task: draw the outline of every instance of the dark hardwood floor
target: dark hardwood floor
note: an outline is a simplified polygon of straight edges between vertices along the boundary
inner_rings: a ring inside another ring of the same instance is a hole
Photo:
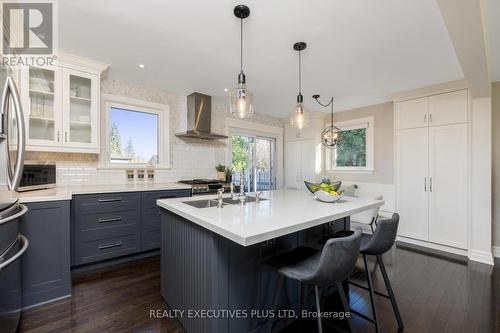
[[[475,263],[465,264],[419,253],[400,248],[396,248],[384,256],[386,265],[400,308],[405,325],[405,332],[451,332],[455,333],[500,332],[500,263],[498,259],[495,268]],[[174,319],[149,319],[149,309],[168,309],[159,292],[159,257],[154,257],[90,273],[85,273],[74,277],[73,298],[55,302],[23,313],[20,328],[21,332],[182,332],[182,327]],[[397,332],[397,326],[389,301],[377,296],[376,301],[382,332]],[[367,291],[354,287],[350,287],[351,307],[366,314],[370,314]],[[362,319],[354,317],[358,332],[375,332],[373,325]],[[374,284],[377,290],[385,291],[381,274],[377,268],[374,278]],[[314,322],[305,325],[305,332],[316,332]],[[363,276],[360,271],[355,277],[363,282]]]

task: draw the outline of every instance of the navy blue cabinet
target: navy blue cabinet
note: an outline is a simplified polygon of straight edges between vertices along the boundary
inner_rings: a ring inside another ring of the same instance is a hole
[[[152,250],[158,249],[161,243],[160,234],[160,220],[159,209],[156,204],[156,200],[164,198],[186,197],[191,195],[191,190],[165,190],[163,191],[153,191],[80,195],[74,195],[72,205],[72,266],[78,266]]]
[[[142,192],[142,212],[141,241],[141,249],[144,251],[160,248],[161,242],[161,217],[160,210],[156,204],[156,201],[160,199],[180,197],[189,197],[191,194],[190,190],[172,190],[168,191],[160,191]]]
[[[21,233],[29,239],[29,246],[22,259],[23,306],[27,307],[71,295],[70,250],[70,201],[51,201],[49,202],[27,203],[28,211],[21,219],[20,228]]]
[[[72,205],[72,266],[80,265],[135,253],[140,251],[140,211],[141,193],[109,193],[106,194],[74,195]]]

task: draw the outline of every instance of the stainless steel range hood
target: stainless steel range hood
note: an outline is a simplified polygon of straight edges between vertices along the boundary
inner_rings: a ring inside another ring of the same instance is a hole
[[[211,96],[210,96],[195,92],[187,96],[187,131],[174,134],[180,138],[194,138],[208,140],[226,139],[228,137],[224,135],[213,133],[211,131]]]

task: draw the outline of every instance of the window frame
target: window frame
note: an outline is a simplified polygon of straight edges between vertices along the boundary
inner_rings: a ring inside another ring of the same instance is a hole
[[[119,169],[123,170],[128,169],[153,167],[156,169],[170,169],[170,156],[169,111],[169,106],[167,105],[156,103],[115,95],[101,94],[101,152],[99,156],[99,165],[101,169]],[[140,163],[111,163],[109,157],[110,157],[109,144],[109,120],[111,108],[116,108],[145,113],[154,114],[158,116],[158,134],[157,138],[158,142],[158,164]]]
[[[327,172],[346,173],[372,173],[374,170],[374,130],[375,126],[374,121],[374,117],[366,117],[364,118],[360,118],[339,122],[335,122],[334,125],[343,131],[366,128],[366,166],[358,167],[349,166],[347,167],[339,167],[333,164],[332,154],[336,152],[325,147],[325,168]],[[329,122],[326,126],[330,126]]]

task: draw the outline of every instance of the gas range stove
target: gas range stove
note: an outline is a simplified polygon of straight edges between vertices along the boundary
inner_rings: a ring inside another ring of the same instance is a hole
[[[230,192],[230,182],[221,181],[216,179],[194,179],[192,180],[183,180],[179,181],[179,183],[191,185],[192,193],[194,195],[209,194],[213,194],[217,193],[217,189],[224,188],[224,192]],[[235,191],[239,191],[239,186],[235,186]]]

